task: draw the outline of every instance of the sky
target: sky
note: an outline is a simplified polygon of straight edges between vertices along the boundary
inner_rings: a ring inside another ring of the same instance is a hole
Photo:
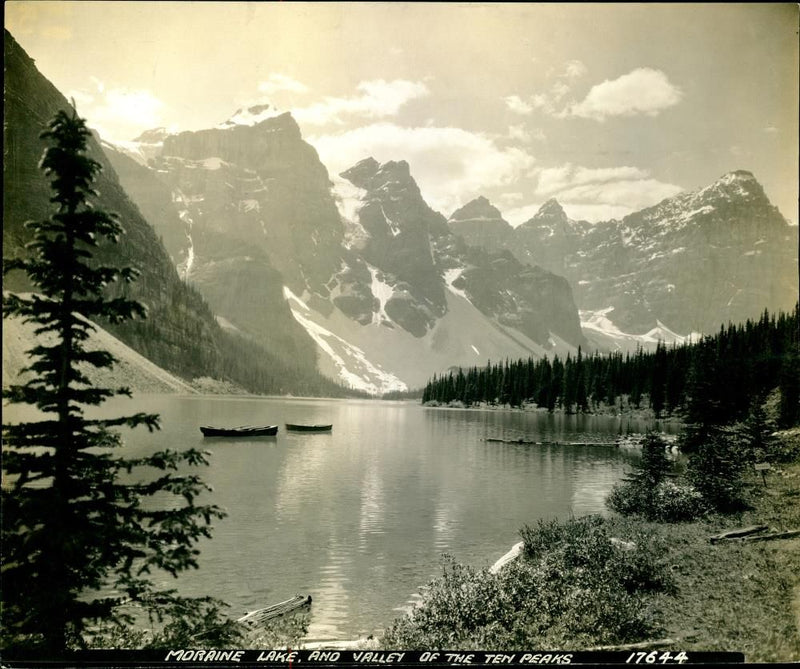
[[[297,2],[84,2],[12,1],[5,3],[5,25],[47,78],[76,103],[80,114],[107,140],[130,140],[154,126],[179,131],[215,127],[244,107],[263,103],[291,113],[333,177],[364,158],[407,161],[427,203],[446,216],[479,195],[487,197],[513,226],[528,220],[545,201],[556,197],[571,218],[597,221],[620,217],[683,191],[702,188],[733,169],[751,170],[784,216],[798,223],[798,8],[794,3],[720,4]]]

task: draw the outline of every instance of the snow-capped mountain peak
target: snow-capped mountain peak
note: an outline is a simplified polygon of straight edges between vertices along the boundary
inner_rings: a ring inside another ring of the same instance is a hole
[[[286,112],[279,110],[269,104],[263,104],[239,109],[226,121],[218,125],[216,128],[225,129],[237,126],[254,126],[266,120],[280,116]]]

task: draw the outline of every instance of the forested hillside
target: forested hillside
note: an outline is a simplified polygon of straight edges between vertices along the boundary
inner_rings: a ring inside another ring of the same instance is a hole
[[[668,347],[660,343],[655,352],[649,353],[640,350],[634,354],[584,355],[580,349],[575,356],[509,361],[454,371],[432,379],[424,389],[423,402],[447,403],[457,401],[469,406],[481,403],[521,406],[529,402],[552,411],[558,408],[570,412],[587,412],[618,404],[624,399],[627,407],[653,409],[655,416],[701,410],[716,423],[723,424],[744,417],[753,401],[763,397],[777,386],[781,390],[780,422],[787,427],[800,421],[800,347],[798,306],[791,314],[763,314],[760,320],[722,327],[716,336],[707,336],[697,343]]]

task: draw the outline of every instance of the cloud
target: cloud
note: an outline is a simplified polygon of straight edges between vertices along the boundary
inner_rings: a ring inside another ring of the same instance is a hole
[[[582,61],[578,60],[569,60],[564,67],[564,72],[562,76],[571,79],[580,77],[587,73],[588,69]]]
[[[546,134],[539,128],[531,129],[522,124],[509,126],[507,135],[508,139],[515,141],[527,143],[534,141],[546,141]]]
[[[607,80],[592,87],[583,101],[572,105],[563,112],[562,116],[574,116],[602,121],[611,116],[630,116],[642,114],[656,116],[662,111],[679,103],[682,97],[682,91],[670,82],[666,74],[662,71],[649,68],[639,68],[614,80]]]
[[[164,106],[163,102],[145,89],[133,90],[122,88],[114,88],[105,91],[104,104],[98,111],[102,116],[148,128],[157,125],[160,119],[161,110]]]
[[[551,69],[546,76],[552,82],[549,89],[544,92],[535,93],[524,99],[517,95],[511,95],[504,98],[507,108],[513,112],[526,115],[531,113],[535,109],[551,115],[556,115],[556,105],[566,97],[571,90],[571,81],[584,75],[588,70],[581,60],[570,60],[563,64],[560,70]]]
[[[561,191],[558,195],[564,203],[565,208],[567,204],[578,205],[603,205],[609,207],[616,207],[622,210],[627,209],[626,214],[654,205],[666,198],[676,195],[683,190],[681,187],[653,179],[624,180],[610,182],[582,184]]]
[[[403,80],[386,81],[382,79],[360,82],[357,87],[359,95],[348,97],[326,97],[324,101],[307,107],[293,108],[292,114],[298,122],[312,125],[341,124],[343,115],[350,115],[369,118],[382,118],[396,115],[401,108],[410,101],[428,95],[429,91],[425,83]]]
[[[648,178],[649,174],[645,171],[635,167],[625,166],[606,168],[588,168],[567,164],[562,166],[542,169],[538,171],[538,182],[536,193],[542,196],[549,197],[556,193],[561,192],[569,188],[590,184],[602,184],[622,180],[632,181]]]
[[[271,95],[277,92],[284,91],[295,93],[306,93],[310,90],[306,85],[286,75],[278,73],[272,73],[267,80],[260,83],[258,87],[259,91],[268,95]]]
[[[682,191],[682,187],[653,179],[647,171],[633,166],[590,168],[568,164],[560,166],[536,168],[537,185],[534,192],[535,204],[520,205],[504,213],[506,218],[514,226],[525,222],[535,214],[542,203],[551,198],[557,199],[569,217],[578,220],[586,220],[593,222],[618,218],[655,204]]]
[[[144,130],[161,125],[164,103],[149,91],[144,89],[130,89],[119,87],[108,88],[103,82],[94,77],[90,77],[91,90],[77,89],[70,91],[69,96],[75,99],[80,115],[86,118],[90,127],[98,131],[105,140],[127,140],[139,134]]]
[[[512,112],[523,115],[529,115],[533,110],[533,106],[530,104],[525,102],[517,95],[512,95],[504,98],[507,108]]]
[[[428,204],[437,211],[447,215],[473,197],[490,188],[508,186],[527,176],[535,164],[534,157],[518,147],[501,148],[488,136],[453,127],[402,127],[392,123],[382,122],[340,133],[309,137],[308,141],[317,148],[321,159],[332,175],[338,174],[364,158],[371,156],[382,163],[392,160],[406,160]]]

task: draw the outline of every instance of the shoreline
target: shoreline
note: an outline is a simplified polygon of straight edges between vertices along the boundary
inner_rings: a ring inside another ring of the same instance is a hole
[[[508,404],[502,405],[483,403],[476,405],[466,405],[459,401],[452,401],[444,405],[435,400],[420,404],[422,408],[448,410],[485,411],[501,411],[515,413],[548,414],[553,415],[572,416],[603,417],[624,419],[643,420],[668,424],[683,425],[683,420],[680,416],[672,414],[656,418],[651,409],[625,409],[621,411],[606,407],[599,410],[585,412],[581,411],[567,412],[562,407],[552,411],[534,404],[527,404],[520,407],[514,407]]]

